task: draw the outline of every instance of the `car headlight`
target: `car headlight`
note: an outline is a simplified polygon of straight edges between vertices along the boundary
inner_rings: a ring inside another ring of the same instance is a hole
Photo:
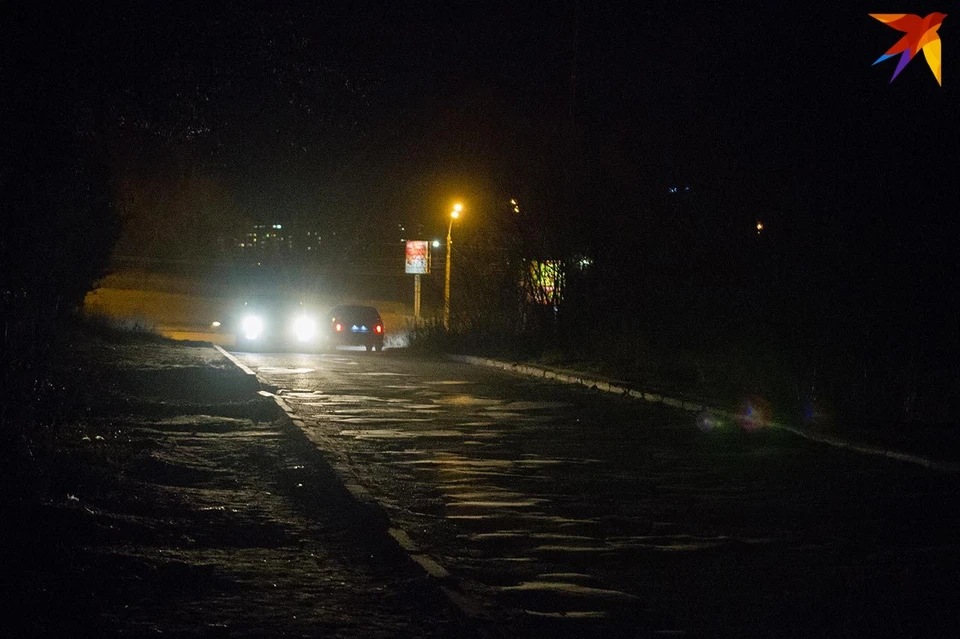
[[[316,333],[316,323],[313,318],[306,316],[298,316],[294,322],[294,334],[299,341],[308,341],[314,337]]]
[[[253,340],[258,338],[262,334],[264,326],[263,320],[259,317],[254,315],[248,315],[242,320],[241,327],[246,339]]]

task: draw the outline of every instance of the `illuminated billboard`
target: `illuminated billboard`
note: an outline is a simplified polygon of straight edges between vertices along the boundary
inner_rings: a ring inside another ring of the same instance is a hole
[[[431,265],[430,252],[430,246],[428,241],[417,240],[419,241],[407,241],[405,255],[405,273],[410,274],[429,274]]]
[[[535,303],[557,305],[560,301],[562,296],[563,274],[562,262],[554,260],[546,261],[531,261],[527,284],[528,300]]]

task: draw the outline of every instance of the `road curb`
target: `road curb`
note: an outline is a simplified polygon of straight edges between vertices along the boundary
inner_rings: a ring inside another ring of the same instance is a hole
[[[240,369],[243,373],[256,379],[256,373],[244,364],[233,355],[217,344],[212,344],[212,346],[231,362]]]
[[[478,628],[478,636],[497,637],[505,636],[480,603],[463,592],[450,572],[438,561],[420,549],[405,530],[395,525],[391,520],[388,513],[368,490],[362,486],[349,465],[349,460],[338,454],[326,435],[315,431],[307,431],[305,421],[298,416],[290,405],[274,387],[260,382],[255,373],[223,348],[214,345],[228,360],[254,379],[260,385],[259,396],[272,398],[280,411],[280,417],[290,432],[303,438],[333,471],[343,487],[359,505],[383,523],[386,532],[406,556],[423,570],[428,579],[433,582],[456,610],[466,619],[483,628]]]
[[[568,384],[575,384],[633,399],[656,403],[691,412],[707,411],[728,419],[736,418],[736,413],[710,406],[705,403],[678,399],[625,386],[603,378],[556,370],[536,365],[515,363],[483,357],[464,355],[447,355],[448,359],[466,364],[490,367],[527,376],[542,378]],[[811,433],[787,424],[772,422],[770,426],[814,442],[858,453],[883,457],[944,473],[960,473],[960,463],[942,461],[900,451],[846,441],[835,437]]]

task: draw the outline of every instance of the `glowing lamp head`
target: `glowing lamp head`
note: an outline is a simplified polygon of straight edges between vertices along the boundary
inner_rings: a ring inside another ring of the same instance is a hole
[[[255,315],[247,315],[243,320],[241,324],[241,328],[246,339],[250,340],[254,340],[260,337],[263,332],[264,326],[263,320],[259,317]]]
[[[316,332],[316,324],[314,320],[307,316],[304,315],[297,317],[294,323],[294,332],[297,339],[303,342],[308,341],[313,338]]]

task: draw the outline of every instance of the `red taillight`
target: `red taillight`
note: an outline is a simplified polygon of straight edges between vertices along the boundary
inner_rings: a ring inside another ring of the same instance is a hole
[[[375,327],[375,332],[379,334],[383,332],[383,327],[381,324],[377,324]]]
[[[342,332],[343,328],[342,324],[338,323],[335,326],[335,330],[338,332]]]

